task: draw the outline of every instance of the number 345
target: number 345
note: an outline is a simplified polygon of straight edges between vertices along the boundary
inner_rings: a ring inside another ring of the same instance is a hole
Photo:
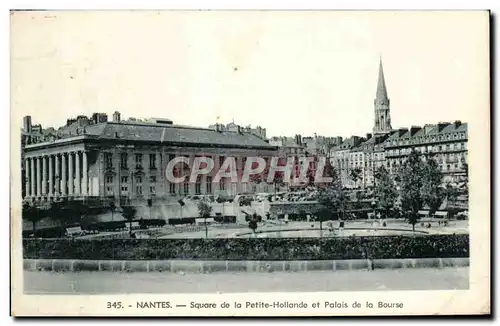
[[[107,308],[110,309],[114,308],[115,309],[121,309],[122,307],[122,303],[120,302],[107,302]]]

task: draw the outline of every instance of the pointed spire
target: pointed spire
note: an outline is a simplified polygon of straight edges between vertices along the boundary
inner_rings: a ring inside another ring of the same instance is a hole
[[[386,88],[384,75],[383,70],[382,59],[380,56],[379,72],[377,89],[376,96],[376,102],[381,104],[383,103],[387,103],[388,101],[387,90]]]

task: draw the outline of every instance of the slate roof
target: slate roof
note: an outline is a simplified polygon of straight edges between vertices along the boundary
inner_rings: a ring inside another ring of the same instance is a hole
[[[275,149],[276,147],[271,145],[265,141],[254,135],[249,133],[241,133],[226,131],[221,132],[210,129],[170,125],[162,125],[142,123],[118,122],[109,122],[87,126],[84,133],[97,139],[116,139],[128,141],[144,141],[164,143],[180,143],[198,145],[211,145],[227,147],[255,147],[269,149]]]

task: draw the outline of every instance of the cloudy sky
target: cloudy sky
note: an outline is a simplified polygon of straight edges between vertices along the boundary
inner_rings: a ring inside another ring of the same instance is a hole
[[[371,132],[374,118],[373,100],[375,95],[379,60],[382,56],[391,109],[393,128],[455,120],[470,121],[478,110],[486,110],[488,103],[488,14],[483,12],[258,12],[164,12],[18,12],[11,15],[11,82],[12,124],[19,124],[23,115],[31,115],[34,122],[47,126],[61,126],[68,117],[96,112],[111,113],[118,109],[124,117],[162,117],[172,119],[174,123],[206,127],[220,116],[219,122],[258,125],[268,129],[268,135],[307,135],[346,136]]]

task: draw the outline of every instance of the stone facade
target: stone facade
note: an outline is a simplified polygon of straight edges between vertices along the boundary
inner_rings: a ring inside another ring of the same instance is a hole
[[[374,135],[369,134],[365,137],[353,136],[345,140],[339,145],[332,148],[330,152],[331,162],[338,169],[343,186],[354,188],[374,187],[375,182],[374,173],[380,166],[384,166],[390,173],[397,173],[399,167],[413,149],[423,155],[423,160],[432,155],[441,167],[443,175],[443,182],[460,182],[465,180],[468,159],[467,154],[467,124],[460,121],[451,122],[442,122],[435,124],[428,124],[422,127],[416,125],[409,128],[392,129],[390,118],[390,105],[383,72],[382,63],[380,63],[379,74],[375,103]],[[351,172],[356,169],[361,172],[359,180],[353,181]]]
[[[225,131],[179,126],[154,122],[121,121],[115,112],[115,121],[109,122],[102,120],[85,124],[80,131],[70,133],[63,129],[59,131],[60,138],[24,144],[23,153],[23,163],[26,176],[24,180],[24,199],[32,202],[45,203],[66,199],[71,200],[82,200],[88,198],[105,198],[114,200],[117,205],[129,203],[143,203],[149,200],[164,202],[177,201],[181,196],[199,194],[225,194],[233,196],[242,192],[258,192],[263,186],[225,180],[215,184],[212,179],[215,174],[203,176],[193,183],[187,182],[176,184],[167,182],[165,173],[168,162],[178,156],[188,157],[190,164],[181,168],[182,175],[189,175],[195,156],[210,156],[215,163],[216,172],[226,157],[235,157],[239,174],[243,170],[245,158],[251,156],[269,157],[277,155],[277,148],[249,133]],[[70,122],[67,127],[73,126],[74,122]]]

